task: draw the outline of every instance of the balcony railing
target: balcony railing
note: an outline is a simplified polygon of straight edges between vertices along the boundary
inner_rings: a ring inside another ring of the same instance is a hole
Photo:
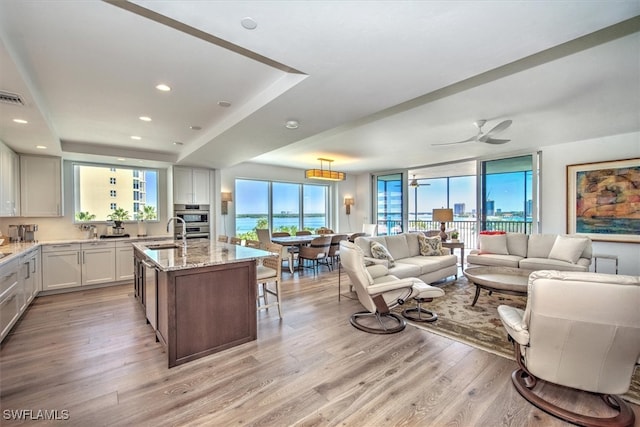
[[[470,249],[477,248],[478,225],[478,221],[454,221],[445,223],[446,231],[457,230],[459,234],[459,239],[465,243],[465,247]],[[524,221],[485,221],[482,230],[501,231],[530,234],[532,229],[532,223]],[[385,235],[398,234],[402,232],[402,222],[394,220],[380,220],[378,223],[378,235]],[[410,220],[408,224],[410,232],[436,230],[440,230],[440,222],[417,220]]]

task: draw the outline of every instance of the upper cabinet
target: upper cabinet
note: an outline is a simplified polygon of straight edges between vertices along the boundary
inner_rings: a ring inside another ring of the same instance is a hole
[[[173,167],[173,196],[175,204],[210,204],[210,169],[187,168],[181,167]]]
[[[62,196],[62,161],[61,157],[29,155],[20,155],[20,178],[21,185],[20,190],[21,216],[26,217],[54,217],[63,215],[62,206],[63,201]]]
[[[19,156],[4,144],[0,143],[0,216],[18,216],[20,207],[19,198],[20,179],[19,170]]]

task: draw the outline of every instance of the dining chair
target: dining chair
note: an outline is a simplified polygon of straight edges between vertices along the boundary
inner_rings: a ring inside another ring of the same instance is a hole
[[[286,246],[282,245],[282,263],[287,262],[289,270],[292,274],[294,271],[294,260],[297,259],[299,249],[297,246],[291,245]],[[273,232],[270,237],[290,237],[290,232]]]
[[[332,269],[333,269],[334,261],[337,261],[339,266],[340,258],[340,242],[343,240],[347,240],[347,234],[336,234],[331,237],[331,241],[329,250],[328,255],[328,260],[330,263]]]
[[[334,231],[331,229],[325,227],[321,227],[316,230],[316,234],[321,234],[319,235],[326,234],[334,234]]]
[[[267,244],[271,243],[271,234],[269,229],[256,229],[257,236],[259,242],[266,246]]]
[[[271,235],[271,237],[289,237],[290,235],[290,233],[288,232],[273,232]]]
[[[242,243],[242,239],[234,236],[231,236],[229,239],[229,243],[237,245],[241,245]]]
[[[312,232],[308,230],[301,230],[296,232],[296,236],[312,235]]]
[[[225,235],[218,235],[218,239],[217,237],[218,242],[228,243],[229,237]]]
[[[261,247],[261,243],[260,241],[247,239],[245,242],[245,246],[248,247],[260,249]]]
[[[374,236],[377,235],[377,224],[373,223],[375,224],[363,224],[362,228],[362,232],[363,232],[370,236]]]
[[[331,236],[323,235],[314,238],[308,246],[302,246],[298,255],[299,262],[304,264],[304,260],[311,261],[314,274],[317,274],[319,264],[322,260],[325,263],[330,271],[331,267],[328,262],[328,255],[332,237]]]
[[[257,297],[257,311],[263,310],[267,310],[271,307],[278,306],[279,316],[282,319],[282,309],[280,289],[282,260],[281,258],[283,246],[276,244],[270,243],[266,245],[265,249],[277,256],[263,258],[261,264],[257,266],[257,284],[258,288]],[[270,303],[268,296],[270,295],[275,296],[275,301]],[[270,289],[269,284],[274,284]]]

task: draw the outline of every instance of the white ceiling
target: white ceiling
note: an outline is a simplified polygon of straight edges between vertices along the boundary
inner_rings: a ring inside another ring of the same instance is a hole
[[[71,159],[92,160],[150,165],[172,163],[223,169],[244,161],[301,168],[319,167],[318,157],[334,159],[333,169],[354,173],[417,167],[510,152],[640,130],[640,0],[613,1],[399,1],[71,1],[0,1],[0,90],[21,95],[26,106],[0,104],[0,139],[18,152],[52,154]],[[514,125],[498,136],[512,141],[499,146],[475,142],[435,148],[434,143],[459,141],[475,135],[477,119],[488,119],[485,130],[508,118]],[[254,30],[244,29],[240,22],[248,16],[258,24]],[[284,128],[285,121],[294,119],[301,124],[295,131]],[[162,81],[173,88],[166,94],[153,87]],[[11,121],[17,117],[30,121],[24,126]],[[140,122],[138,116],[151,116],[151,123]],[[231,107],[219,107],[218,101],[230,101]]]

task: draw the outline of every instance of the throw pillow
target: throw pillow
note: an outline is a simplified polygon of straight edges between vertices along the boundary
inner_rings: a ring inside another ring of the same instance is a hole
[[[425,256],[437,256],[442,255],[442,244],[440,236],[432,237],[427,237],[418,233],[418,238],[420,251],[420,255]]]
[[[558,235],[548,256],[549,259],[554,259],[569,262],[573,264],[577,263],[588,242],[586,238],[574,237]]]
[[[496,231],[484,230],[479,233],[481,235],[499,235],[506,234],[506,232],[504,231]]]
[[[385,246],[377,242],[373,241],[370,248],[373,257],[377,259],[383,259],[387,260],[389,267],[394,267],[396,262]]]
[[[491,235],[481,234],[479,237],[479,246],[480,254],[495,254],[508,255],[509,253],[507,247],[507,238],[506,234],[499,234]]]

